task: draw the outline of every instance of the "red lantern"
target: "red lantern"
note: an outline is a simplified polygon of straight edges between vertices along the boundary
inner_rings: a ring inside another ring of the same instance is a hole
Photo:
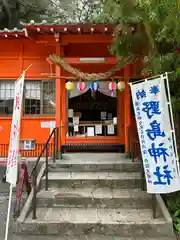
[[[109,89],[111,92],[112,97],[113,95],[116,90],[116,82],[112,81],[113,82],[109,82]]]
[[[86,89],[86,83],[83,81],[82,83],[81,81],[77,83],[77,87],[81,93],[82,92]]]

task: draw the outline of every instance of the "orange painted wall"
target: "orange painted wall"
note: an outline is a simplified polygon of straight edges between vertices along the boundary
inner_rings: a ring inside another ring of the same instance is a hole
[[[50,133],[50,130],[48,129],[42,129],[41,126],[41,122],[52,121],[56,120],[55,119],[55,117],[39,117],[35,118],[31,117],[27,118],[23,117],[22,119],[21,126],[21,139],[36,139],[36,142],[39,143],[44,143],[44,142],[48,137]],[[11,126],[11,118],[2,118],[1,116],[0,121],[0,127],[2,127],[2,132],[0,132],[0,144],[7,144],[9,143],[9,139]]]
[[[55,52],[55,45],[49,45],[37,43],[36,41],[26,40],[1,40],[0,43],[0,67],[1,71],[0,76],[1,79],[5,78],[9,79],[11,78],[15,78],[19,77],[19,76],[23,70],[27,68],[31,63],[33,65],[32,66],[28,71],[26,75],[27,76],[25,77],[38,79],[39,78],[43,78],[41,74],[41,73],[46,72],[49,70],[49,65],[46,59],[49,54]]]
[[[56,47],[52,45],[38,44],[34,41],[30,40],[1,40],[0,43],[0,79],[7,80],[11,79],[15,80],[19,77],[23,70],[27,68],[31,64],[33,65],[26,74],[26,78],[30,78],[33,80],[44,79],[41,73],[45,72],[49,72],[49,65],[46,60],[47,56],[51,53],[55,52]],[[41,129],[41,122],[50,121],[54,121],[56,116],[36,116],[30,115],[28,116],[23,116],[21,123],[21,139],[36,139],[36,143],[40,144],[44,144],[50,133],[50,129]],[[0,144],[6,145],[9,144],[9,140],[11,124],[11,117],[4,116],[0,115],[0,127],[2,130],[0,133]],[[0,155],[4,154],[1,148]],[[53,70],[55,71],[55,66]]]
[[[45,79],[42,73],[48,73],[50,70],[48,62],[46,60],[49,54],[56,53],[57,55],[64,54],[69,57],[108,57],[110,55],[107,49],[108,43],[101,44],[97,43],[86,45],[88,44],[83,44],[76,43],[73,48],[73,44],[68,45],[64,44],[64,52],[61,45],[57,44],[52,36],[37,37],[37,40],[23,40],[19,39],[15,40],[0,40],[0,79],[17,79],[25,68],[26,69],[31,63],[33,65],[26,74],[26,78],[34,80]],[[65,99],[66,99],[65,80],[57,79],[56,86],[56,90],[58,94],[56,97],[57,111],[56,116],[24,116],[22,120],[21,139],[31,138],[36,140],[37,143],[44,143],[47,139],[49,135],[49,129],[41,129],[40,124],[41,121],[51,121],[56,119],[59,127],[60,122],[60,118],[62,118],[62,143],[67,142],[66,135],[67,107]],[[124,99],[123,95],[119,95],[118,98],[119,109],[118,110],[120,118],[119,119],[119,136],[115,138],[106,138],[105,143],[113,143],[124,144]],[[0,134],[0,144],[8,144],[10,131],[11,121],[11,117],[4,117],[0,116],[0,126],[2,126],[3,130]],[[109,70],[112,66],[105,64],[84,64],[82,65],[75,66],[82,71],[91,73],[94,72],[104,72]],[[71,76],[60,68],[53,65],[53,72],[58,75]],[[63,100],[62,109],[62,113],[60,113],[59,102],[60,104],[60,96]],[[123,71],[120,71],[119,76],[123,76]],[[76,36],[72,36],[72,40],[76,38]]]

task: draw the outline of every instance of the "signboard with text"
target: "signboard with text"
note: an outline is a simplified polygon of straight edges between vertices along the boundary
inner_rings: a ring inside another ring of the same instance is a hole
[[[173,139],[173,133],[171,124],[170,119],[169,109],[165,86],[164,82],[164,78],[159,77],[155,79],[138,83],[131,84],[132,97],[134,106],[139,138],[140,140],[141,150],[145,174],[146,178],[147,188],[147,193],[167,193],[174,192],[180,190],[180,180],[178,162],[176,156],[176,152],[175,145]]]
[[[23,73],[20,79],[18,79],[15,83],[15,92],[13,112],[11,128],[10,139],[9,149],[7,162],[6,175],[6,181],[14,186],[14,184],[15,186],[17,181],[18,161],[19,152],[20,132],[20,124],[21,118],[22,102],[23,98],[24,80],[24,73]]]

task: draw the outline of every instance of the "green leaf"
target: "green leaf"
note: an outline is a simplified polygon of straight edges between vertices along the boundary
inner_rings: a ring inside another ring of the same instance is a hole
[[[177,217],[180,215],[180,209],[179,209],[175,211],[174,216]]]
[[[180,231],[180,223],[176,224],[174,224],[175,228],[179,233]]]

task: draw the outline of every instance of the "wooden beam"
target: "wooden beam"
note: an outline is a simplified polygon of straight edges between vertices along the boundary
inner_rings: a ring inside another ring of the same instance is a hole
[[[105,61],[103,62],[91,62],[93,61],[86,62],[82,62],[81,63],[80,58],[75,58],[65,57],[64,59],[67,63],[72,64],[82,64],[80,65],[89,64],[100,64],[115,65],[117,64],[117,60],[116,57],[109,57],[105,58]]]
[[[95,43],[93,44],[102,43],[110,44],[112,43],[112,39],[113,39],[111,35],[94,34],[90,35],[92,34],[77,34],[73,35],[68,34],[66,35],[61,36],[61,40],[60,43],[64,45],[66,44],[73,43]]]

